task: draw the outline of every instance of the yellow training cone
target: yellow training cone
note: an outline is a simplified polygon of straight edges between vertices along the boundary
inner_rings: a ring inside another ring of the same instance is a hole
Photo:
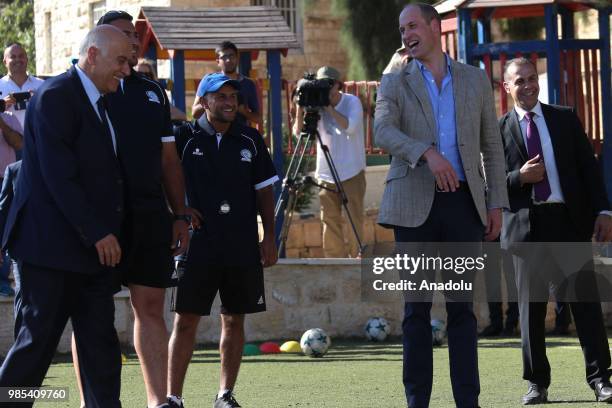
[[[281,352],[286,353],[301,353],[302,351],[299,342],[295,341],[288,341],[284,343],[283,343],[280,348]]]

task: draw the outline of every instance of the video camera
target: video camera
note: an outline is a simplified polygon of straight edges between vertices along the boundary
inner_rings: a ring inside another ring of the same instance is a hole
[[[333,85],[333,81],[326,79],[316,79],[315,74],[307,73],[298,83],[297,91],[298,105],[305,108],[308,111],[313,111],[326,106],[330,105],[329,93]]]
[[[31,97],[31,93],[26,91],[27,92],[16,92],[11,94],[14,98],[16,102],[15,101],[14,109],[17,110],[25,110],[27,107],[27,103]]]

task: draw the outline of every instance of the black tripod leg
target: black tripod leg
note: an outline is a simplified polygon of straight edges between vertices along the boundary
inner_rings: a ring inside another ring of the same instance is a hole
[[[322,141],[320,134],[316,131],[316,136],[320,147],[322,150],[329,169],[330,171],[338,192],[341,198],[342,205],[345,210],[358,245],[358,256],[361,257],[365,248],[363,245],[348,207],[348,198],[343,187],[342,183],[339,179],[338,173],[328,148]]]

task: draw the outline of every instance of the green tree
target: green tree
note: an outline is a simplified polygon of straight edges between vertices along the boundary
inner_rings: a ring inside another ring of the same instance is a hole
[[[394,52],[401,46],[401,40],[398,28],[398,21],[399,13],[406,4],[417,1],[395,0],[372,1],[354,0],[334,0],[332,8],[334,14],[343,18],[342,37],[342,43],[348,52],[350,61],[347,78],[358,80],[378,80]],[[433,4],[435,0],[423,1]]]
[[[35,50],[34,19],[33,4],[33,0],[0,0],[0,45],[2,45],[2,51],[8,43],[17,42],[23,45],[29,58],[29,65],[30,71],[34,72]],[[0,74],[5,75],[7,71],[3,63],[0,67]]]

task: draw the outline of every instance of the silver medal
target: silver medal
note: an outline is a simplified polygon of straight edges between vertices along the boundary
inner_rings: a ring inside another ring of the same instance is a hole
[[[230,213],[231,209],[230,205],[227,201],[223,201],[220,206],[219,211],[219,213],[224,215]]]

